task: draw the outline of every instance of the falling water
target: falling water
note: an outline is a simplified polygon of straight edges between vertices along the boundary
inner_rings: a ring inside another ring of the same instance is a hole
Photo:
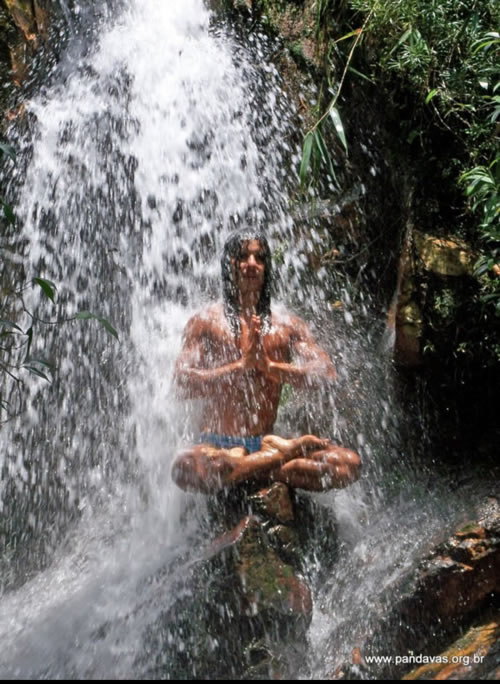
[[[182,330],[191,313],[218,295],[220,249],[229,230],[243,221],[264,222],[274,248],[287,247],[283,269],[289,278],[277,286],[285,298],[301,303],[304,243],[295,242],[289,195],[296,179],[297,151],[290,143],[295,112],[281,90],[278,75],[266,58],[266,37],[251,34],[247,49],[218,29],[202,1],[133,0],[113,18],[92,51],[69,50],[55,82],[27,104],[28,132],[14,132],[23,171],[13,176],[27,274],[40,275],[58,285],[55,307],[36,290],[26,294],[27,308],[42,318],[67,319],[79,311],[90,311],[111,321],[121,335],[119,344],[94,320],[67,322],[49,330],[39,325],[33,343],[37,354],[49,356],[56,368],[52,385],[33,377],[22,399],[24,412],[1,432],[2,510],[6,521],[0,624],[0,676],[32,678],[118,678],[144,675],[136,659],[144,631],[173,599],[186,565],[196,552],[204,499],[178,491],[171,482],[170,467],[177,449],[196,435],[196,406],[178,405],[171,389],[173,362],[180,348]],[[336,561],[311,554],[311,578],[329,571],[331,580],[317,593],[310,664],[299,675],[323,675],[359,641],[366,615],[357,608],[363,596],[364,610],[377,610],[377,584],[389,585],[427,543],[413,528],[426,525],[432,538],[450,518],[450,506],[417,506],[426,483],[406,483],[397,421],[384,360],[376,359],[369,309],[361,302],[350,307],[348,291],[343,293],[344,313],[332,335],[323,297],[324,273],[309,288],[308,316],[324,322],[318,333],[339,363],[340,385],[336,397],[324,397],[324,416],[314,422],[314,404],[298,405],[293,398],[280,414],[280,429],[289,429],[295,419],[339,437],[360,451],[365,465],[364,479],[344,492],[313,497],[337,521],[340,545]],[[331,639],[342,645],[331,654]],[[404,523],[396,529],[395,510]]]

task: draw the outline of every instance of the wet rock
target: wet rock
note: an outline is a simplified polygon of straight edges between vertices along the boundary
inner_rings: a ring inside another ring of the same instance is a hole
[[[396,288],[388,311],[387,322],[386,347],[393,350],[395,361],[400,365],[407,367],[415,367],[422,364],[421,347],[421,341],[423,329],[423,319],[422,312],[418,299],[418,295],[415,280],[415,269],[414,260],[411,248],[413,232],[411,226],[408,226],[398,265],[397,280]]]
[[[46,39],[49,21],[49,14],[43,3],[36,0],[4,0],[4,7],[0,7],[0,70],[5,76],[5,82],[11,81],[16,85],[20,85],[27,77],[32,59]]]
[[[254,20],[261,16],[263,5],[262,0],[209,0],[209,7],[214,11],[218,13],[225,14],[230,13],[238,17],[240,16],[244,19]]]
[[[306,633],[311,620],[312,602],[310,589],[292,566],[284,562],[270,543],[262,520],[253,514],[246,517],[233,529],[221,535],[205,549],[202,559],[192,565],[189,574],[180,579],[174,602],[146,632],[142,657],[148,668],[147,677],[176,678],[227,678],[229,672],[236,678],[280,678],[296,671],[304,657],[307,644]]]
[[[481,602],[500,588],[500,536],[497,531],[474,527],[471,532],[461,531],[436,550],[434,554],[422,564],[417,584],[417,593],[420,599],[420,606],[428,604],[427,596],[432,596],[432,604],[426,607],[443,621],[466,617],[470,613],[480,606]]]
[[[421,346],[421,342],[423,330],[423,315],[421,307],[415,297],[415,290],[410,280],[406,281],[401,291],[399,300],[395,323],[396,327],[395,342],[395,359],[401,365],[414,367],[422,364]]]
[[[472,275],[472,269],[475,258],[473,253],[469,246],[463,241],[455,237],[436,237],[424,234],[418,231],[414,231],[414,240],[416,252],[419,262],[420,267],[437,275],[457,277],[469,275]]]
[[[433,340],[455,317],[455,310],[460,304],[462,295],[460,290],[463,279],[471,278],[476,255],[466,243],[454,236],[440,237],[434,236],[409,228],[401,255],[398,270],[397,286],[388,316],[388,328],[394,328],[394,354],[396,362],[401,366],[415,367],[423,364],[424,333],[429,336],[426,346],[429,351],[434,347]]]
[[[37,0],[4,0],[7,9],[13,21],[22,34],[25,40],[37,42],[38,36],[46,37],[46,29],[47,19],[46,12],[42,8]]]
[[[400,630],[397,639],[397,652],[404,653],[409,649],[421,653],[434,651],[439,642],[458,632],[481,610],[487,610],[493,599],[493,595],[500,590],[500,516],[473,523],[463,528],[434,550],[420,565],[413,579],[413,590],[399,603],[389,624],[420,625],[418,629],[407,631]]]
[[[268,543],[258,520],[252,516],[241,522],[240,530],[235,548],[235,569],[241,585],[241,594],[244,599],[242,604],[244,615],[267,614],[278,620],[284,615],[296,624],[301,623],[306,629],[310,621],[312,612],[312,599],[309,587],[297,577],[292,567],[283,562]]]
[[[500,586],[500,507],[496,499],[489,497],[485,503],[483,517],[463,527],[428,554],[418,567],[395,586],[390,586],[382,603],[392,607],[387,617],[373,622],[363,646],[354,643],[356,656],[331,674],[332,679],[399,678],[410,670],[409,678],[419,679],[446,678],[474,678],[473,671],[463,667],[479,666],[478,677],[489,676],[499,665],[499,648],[494,645],[498,635],[498,597]],[[392,662],[375,662],[370,660],[382,656],[392,656]],[[473,663],[473,653],[477,654],[477,662]],[[417,670],[414,665],[423,665]]]
[[[282,483],[274,483],[273,485],[262,489],[249,498],[253,503],[257,512],[272,520],[275,520],[281,523],[287,523],[294,520],[294,512],[288,486]]]
[[[424,664],[402,677],[405,680],[486,680],[500,680],[500,613],[488,621],[472,627],[459,639],[450,646],[447,650],[431,658],[432,662]]]
[[[294,567],[300,567],[303,553],[301,548],[297,531],[292,527],[284,525],[278,525],[271,528],[267,531],[268,538],[273,548],[277,551],[279,556]]]

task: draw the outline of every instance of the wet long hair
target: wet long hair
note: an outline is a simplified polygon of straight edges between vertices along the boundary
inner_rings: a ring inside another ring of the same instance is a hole
[[[257,304],[257,313],[260,317],[262,325],[262,332],[267,333],[271,326],[271,298],[272,264],[270,247],[264,233],[257,229],[247,228],[232,232],[225,242],[221,261],[222,275],[222,290],[224,313],[235,336],[238,337],[240,333],[240,307],[238,286],[235,280],[235,270],[233,265],[241,256],[242,247],[244,242],[252,240],[258,240],[264,253],[264,280],[259,300]]]

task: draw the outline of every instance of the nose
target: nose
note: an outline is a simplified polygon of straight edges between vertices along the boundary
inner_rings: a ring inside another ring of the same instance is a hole
[[[257,265],[257,262],[255,257],[252,253],[248,258],[248,265],[254,267]]]

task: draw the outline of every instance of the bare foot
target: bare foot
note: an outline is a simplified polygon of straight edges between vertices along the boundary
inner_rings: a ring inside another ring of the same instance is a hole
[[[303,456],[312,451],[322,450],[327,449],[332,446],[331,442],[326,439],[321,439],[312,435],[306,435],[296,438],[290,439],[286,439],[273,435],[267,435],[262,440],[262,450],[271,450],[276,449],[282,453],[287,459],[295,458],[299,456]]]
[[[304,435],[294,440],[294,451],[298,452],[296,454],[305,456],[311,452],[322,450],[327,450],[333,446],[330,440],[326,439],[321,439],[313,435]]]

